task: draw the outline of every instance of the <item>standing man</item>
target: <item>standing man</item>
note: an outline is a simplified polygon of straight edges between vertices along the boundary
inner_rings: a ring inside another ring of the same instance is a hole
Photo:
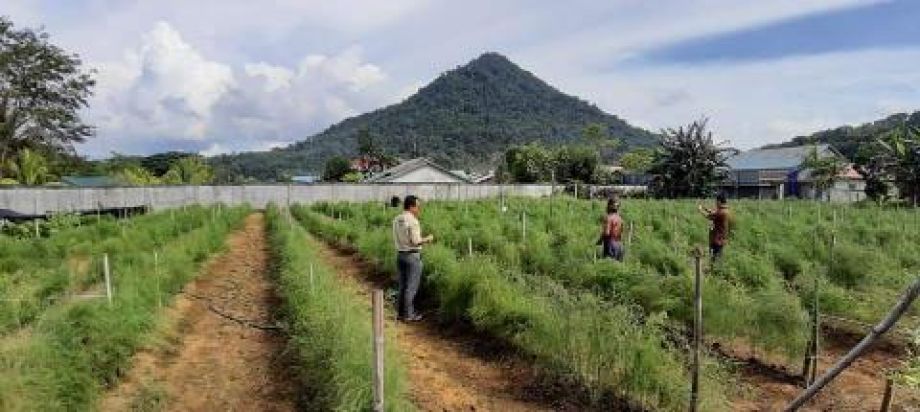
[[[623,221],[621,217],[618,213],[619,202],[615,197],[608,200],[606,211],[607,213],[602,225],[601,237],[599,243],[603,245],[603,257],[613,259],[622,262],[624,258],[624,248],[621,241],[623,228]]]
[[[731,216],[729,212],[726,197],[723,193],[719,193],[716,197],[716,209],[712,210],[705,208],[700,204],[698,204],[698,209],[705,217],[711,221],[710,236],[710,248],[712,259],[716,260],[722,255],[722,251],[727,242],[731,223]]]
[[[422,315],[415,313],[414,300],[420,286],[422,271],[422,264],[420,253],[422,245],[434,241],[433,236],[422,237],[420,223],[418,219],[420,212],[420,201],[416,196],[410,195],[405,197],[403,204],[404,211],[393,220],[393,233],[397,254],[397,267],[399,275],[399,290],[397,306],[398,310],[398,319],[405,321],[418,321],[422,319]]]

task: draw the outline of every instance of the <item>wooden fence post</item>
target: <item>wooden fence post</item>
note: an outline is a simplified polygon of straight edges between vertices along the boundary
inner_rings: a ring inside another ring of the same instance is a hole
[[[373,314],[373,343],[374,347],[373,352],[374,356],[373,375],[373,412],[384,412],[384,297],[383,290],[379,289],[375,289],[372,296]]]
[[[112,303],[112,289],[110,269],[108,253],[103,255],[103,265],[104,277],[106,289],[106,295],[108,302],[111,307]]]
[[[468,243],[467,241],[468,251],[468,255],[471,256],[473,255],[473,248],[472,241],[471,237],[468,237]]]
[[[698,247],[693,252],[695,276],[694,299],[694,318],[693,355],[692,377],[691,388],[691,403],[690,408],[691,412],[695,412],[698,410],[699,396],[700,353],[703,330],[702,291],[702,253]]]

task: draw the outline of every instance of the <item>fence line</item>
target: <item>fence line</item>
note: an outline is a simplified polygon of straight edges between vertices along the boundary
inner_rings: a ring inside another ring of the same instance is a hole
[[[516,185],[477,184],[335,184],[289,185],[119,187],[111,188],[57,188],[31,187],[0,188],[0,209],[6,209],[24,215],[42,215],[61,212],[93,212],[131,208],[169,209],[192,204],[248,204],[257,208],[263,208],[270,203],[285,205],[292,203],[311,203],[325,201],[385,201],[394,196],[403,197],[408,194],[413,194],[427,200],[462,200],[512,196],[533,197],[549,196],[555,188],[549,184]]]

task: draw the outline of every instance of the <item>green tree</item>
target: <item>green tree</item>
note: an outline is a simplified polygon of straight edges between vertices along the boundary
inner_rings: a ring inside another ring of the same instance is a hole
[[[206,163],[201,156],[194,156],[186,157],[176,160],[162,178],[163,182],[167,184],[186,184],[195,185],[208,184],[212,182],[214,178],[214,173],[212,168]]]
[[[878,141],[882,149],[881,159],[889,173],[894,179],[902,199],[910,200],[914,205],[920,203],[920,128],[903,124],[880,137]]]
[[[334,156],[326,161],[324,168],[323,177],[322,177],[324,181],[340,181],[343,177],[352,172],[351,166],[349,162],[346,158],[339,156]]]
[[[600,158],[597,151],[585,146],[562,146],[554,151],[551,162],[555,169],[555,178],[558,182],[571,183],[577,182],[582,183],[593,183],[597,176],[597,172],[600,162]]]
[[[827,192],[834,184],[838,177],[844,170],[846,166],[844,162],[837,156],[826,156],[822,157],[816,146],[812,146],[801,165],[802,169],[807,169],[815,186],[815,192],[814,196],[816,200],[822,193],[830,196]]]
[[[654,159],[655,153],[652,149],[644,148],[639,148],[623,154],[620,160],[620,165],[627,171],[640,173],[645,172],[652,166]]]
[[[514,182],[525,183],[545,182],[550,180],[553,168],[553,154],[543,146],[537,143],[531,143],[525,145],[515,146],[508,150],[505,155],[505,162],[509,176]]]
[[[127,185],[138,186],[157,185],[162,184],[162,180],[146,168],[135,165],[130,165],[117,172],[115,175],[118,180]]]
[[[591,123],[583,128],[581,132],[582,141],[590,147],[599,152],[600,157],[607,159],[616,148],[620,146],[619,139],[614,138],[609,135],[607,126],[601,123]]]
[[[8,168],[19,183],[26,185],[39,185],[45,183],[49,177],[49,168],[48,161],[39,153],[28,148],[24,148],[19,151],[14,159],[9,162]]]
[[[73,143],[82,142],[93,133],[93,128],[82,121],[79,111],[87,106],[87,102],[95,83],[90,73],[83,70],[80,58],[51,43],[47,34],[40,30],[16,29],[9,18],[0,17],[0,165],[5,164],[12,155],[26,148],[48,148],[58,152],[71,152]]]
[[[195,154],[186,152],[176,151],[168,151],[170,152],[159,153],[144,157],[139,159],[139,165],[145,169],[146,169],[155,176],[161,176],[165,174],[175,162],[183,158],[196,156]]]
[[[707,130],[708,119],[704,118],[677,129],[667,129],[662,131],[663,137],[660,141],[660,146],[649,172],[655,176],[654,190],[659,196],[676,197],[704,197],[711,196],[720,182],[724,179],[727,168],[726,159],[736,151],[715,142],[711,131]]]

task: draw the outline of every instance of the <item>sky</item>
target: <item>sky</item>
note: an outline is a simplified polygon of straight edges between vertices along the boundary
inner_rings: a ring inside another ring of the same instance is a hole
[[[506,0],[435,1],[415,0],[279,0],[268,2],[225,0],[4,0],[0,12],[20,27],[44,27],[53,42],[80,55],[87,67],[95,70],[98,84],[84,118],[97,127],[96,137],[77,147],[80,153],[95,159],[117,153],[142,155],[176,149],[212,154],[269,149],[301,140],[345,118],[401,101],[441,74],[489,51],[497,51],[562,91],[583,98],[635,125],[656,131],[706,117],[717,138],[741,149],[751,148],[832,127],[875,120],[894,113],[920,110],[920,1],[838,0],[778,0],[754,2],[731,0],[606,0],[602,1]]]

